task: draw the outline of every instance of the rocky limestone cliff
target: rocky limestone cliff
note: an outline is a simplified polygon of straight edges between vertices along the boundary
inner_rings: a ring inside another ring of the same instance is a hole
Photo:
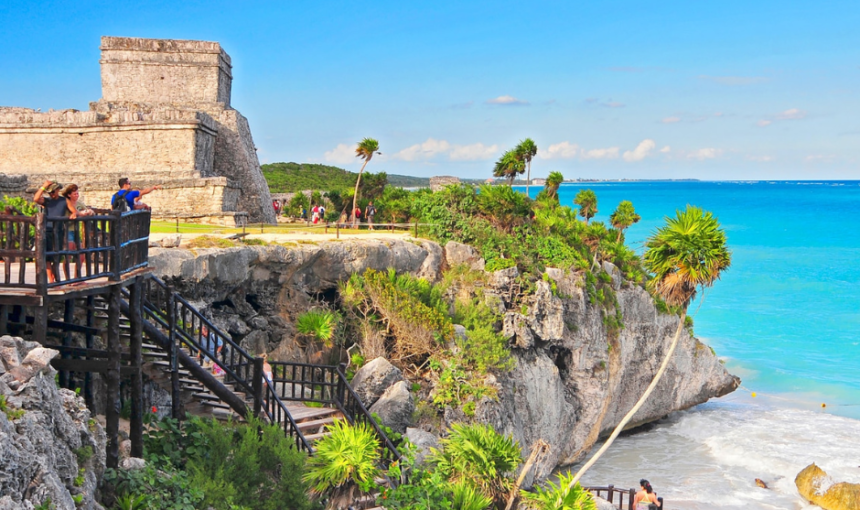
[[[50,508],[65,510],[101,508],[95,501],[96,488],[105,468],[105,451],[106,437],[102,428],[90,415],[82,398],[65,389],[58,389],[55,380],[56,371],[48,363],[58,352],[18,338],[3,335],[0,339],[0,396],[5,402],[5,411],[0,413],[0,510],[30,510],[50,500]]]
[[[659,313],[646,290],[624,283],[611,265],[604,268],[610,274],[625,327],[614,334],[606,329],[600,307],[590,304],[580,275],[556,269],[547,269],[547,280],[538,281],[536,293],[525,298],[525,309],[504,306],[504,331],[510,339],[517,366],[511,372],[490,376],[499,391],[499,400],[484,399],[477,407],[476,418],[493,424],[500,432],[512,434],[526,450],[540,437],[551,444],[550,454],[534,469],[540,479],[556,467],[578,461],[602,435],[607,434],[639,398],[655,373],[678,325],[678,316]],[[246,347],[257,352],[275,351],[277,359],[301,359],[302,352],[295,347],[293,324],[297,315],[319,299],[333,296],[337,283],[366,268],[385,269],[391,267],[436,282],[444,266],[465,263],[477,270],[484,266],[474,251],[452,242],[444,249],[432,242],[362,240],[285,246],[262,246],[206,250],[154,249],[149,259],[157,275],[172,281],[187,298],[194,299]],[[733,391],[740,381],[725,370],[711,350],[685,331],[664,378],[643,408],[637,413],[631,426],[640,425]],[[510,290],[518,271],[513,268],[490,274],[487,293],[510,305]],[[444,413],[447,422],[465,419],[461,411],[449,409]]]

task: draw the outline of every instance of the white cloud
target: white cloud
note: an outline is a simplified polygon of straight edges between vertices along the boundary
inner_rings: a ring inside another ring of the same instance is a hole
[[[637,145],[635,149],[631,151],[625,151],[623,154],[623,159],[628,162],[635,162],[640,161],[647,157],[656,146],[656,143],[650,139],[645,139]]]
[[[496,105],[529,105],[528,101],[522,100],[509,95],[503,95],[486,101],[487,104]]]
[[[330,151],[326,151],[324,154],[324,159],[328,162],[342,165],[352,163],[355,159],[355,150],[354,146],[346,144],[338,144],[335,148]]]
[[[451,148],[449,143],[444,140],[436,140],[431,137],[421,144],[416,144],[400,151],[395,154],[392,158],[407,161],[415,161],[421,159],[430,159],[440,154],[447,153]]]
[[[609,101],[605,103],[602,103],[602,106],[610,108],[622,108],[626,106],[625,104],[619,102],[613,101]]]
[[[673,116],[669,117],[663,118],[661,122],[665,124],[676,123],[681,121],[681,118],[676,116]]]
[[[757,122],[757,125],[761,127],[765,127],[776,121],[795,120],[800,120],[806,118],[809,113],[805,111],[797,108],[791,108],[777,114],[771,115],[764,119]]]
[[[708,159],[713,159],[717,157],[722,154],[722,150],[713,148],[703,148],[691,152],[687,154],[687,159],[695,159],[701,161]]]
[[[609,147],[611,148],[596,149],[592,149],[587,151],[583,151],[582,156],[583,159],[615,159],[619,157],[620,148],[616,147]]]
[[[486,147],[482,142],[468,145],[454,145],[450,152],[449,157],[451,161],[471,161],[492,159],[499,151],[498,145],[494,144]]]
[[[751,155],[746,157],[746,159],[750,161],[761,162],[770,162],[776,159],[772,156],[768,155],[764,155],[758,156]]]
[[[836,157],[833,155],[827,155],[819,154],[817,155],[811,155],[804,157],[804,161],[808,163],[824,162],[827,163],[835,161]]]
[[[578,145],[567,141],[566,141],[550,145],[547,149],[538,152],[538,157],[544,159],[569,159],[574,158],[579,155],[580,149]]]
[[[671,147],[667,145],[662,148],[661,148],[659,152],[666,154],[670,153],[671,151]]]
[[[784,111],[776,115],[776,120],[797,120],[805,118],[807,116],[807,112],[796,108],[792,108]]]

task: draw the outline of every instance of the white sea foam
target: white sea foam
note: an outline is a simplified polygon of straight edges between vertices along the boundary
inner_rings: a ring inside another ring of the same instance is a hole
[[[833,480],[860,483],[860,421],[802,409],[771,408],[755,403],[721,402],[717,401],[674,415],[648,430],[620,438],[583,479],[584,485],[603,485],[611,483],[619,487],[637,487],[639,478],[648,478],[659,495],[666,499],[666,509],[812,509],[797,493],[793,478],[812,461],[826,471]],[[755,478],[761,478],[771,488],[763,489],[756,486]]]

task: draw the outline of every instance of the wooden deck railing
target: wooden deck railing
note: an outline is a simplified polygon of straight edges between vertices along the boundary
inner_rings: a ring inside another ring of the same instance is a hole
[[[112,280],[120,280],[124,274],[147,265],[150,221],[150,211],[141,210],[124,213],[103,211],[95,215],[71,219],[49,219],[42,213],[32,216],[0,214],[0,257],[3,268],[1,287],[33,289],[40,295],[45,295],[50,288],[106,277]],[[49,270],[53,278],[49,278]]]

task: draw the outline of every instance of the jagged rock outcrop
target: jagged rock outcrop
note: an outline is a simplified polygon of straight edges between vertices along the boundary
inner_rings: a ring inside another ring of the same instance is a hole
[[[548,267],[545,279],[536,281],[536,292],[521,297],[516,267],[486,274],[483,296],[503,316],[503,331],[509,339],[516,365],[512,371],[488,376],[488,382],[498,389],[498,400],[486,399],[478,403],[474,419],[493,424],[500,433],[511,434],[526,450],[539,438],[550,443],[550,451],[533,470],[542,479],[557,466],[573,463],[582,458],[600,437],[610,432],[648,386],[671,342],[679,320],[676,315],[659,313],[650,295],[641,287],[625,283],[613,265],[602,265],[611,280],[606,287],[614,290],[623,326],[619,331],[606,325],[604,314],[615,314],[589,299],[583,275]],[[435,242],[365,241],[325,242],[313,245],[249,247],[193,252],[181,249],[153,250],[149,260],[158,275],[171,279],[185,296],[206,304],[218,324],[240,319],[250,330],[267,332],[270,348],[285,359],[303,360],[304,353],[296,344],[293,324],[297,315],[322,300],[334,299],[338,283],[367,268],[396,270],[438,281],[444,252]],[[630,423],[632,428],[735,390],[740,381],[728,373],[711,350],[684,330],[678,347],[659,386]],[[460,410],[446,410],[445,422],[466,418]],[[249,325],[258,317],[262,318],[260,330]]]
[[[96,490],[105,468],[105,451],[106,437],[102,428],[90,415],[82,398],[65,389],[58,389],[55,380],[56,371],[49,365],[50,361],[58,352],[18,338],[3,335],[0,339],[0,397],[4,402],[0,418],[0,510],[32,509],[50,499],[52,508],[65,510],[101,508],[95,502]]]
[[[368,408],[375,404],[387,389],[397,383],[403,380],[402,372],[388,361],[387,359],[380,357],[372,360],[360,368],[355,374],[350,384],[364,405]]]
[[[389,427],[394,431],[400,433],[405,433],[408,426],[410,425],[412,414],[415,408],[413,396],[410,393],[408,384],[404,381],[400,381],[388,387],[375,403],[369,409],[369,411],[378,415],[383,424]]]
[[[813,463],[802,470],[795,479],[795,483],[801,496],[813,504],[827,510],[860,510],[860,484],[843,482],[837,484],[828,476],[826,472]]]

